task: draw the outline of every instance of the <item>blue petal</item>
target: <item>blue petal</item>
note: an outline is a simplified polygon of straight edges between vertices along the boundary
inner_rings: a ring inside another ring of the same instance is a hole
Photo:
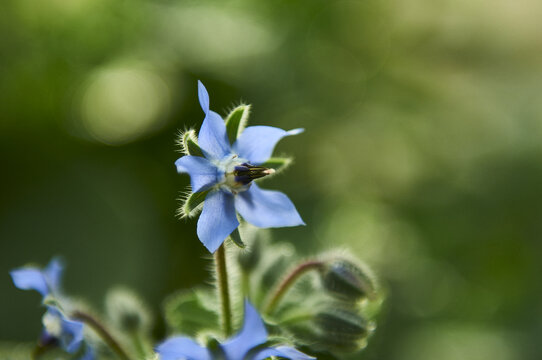
[[[61,337],[61,342],[63,347],[67,352],[72,353],[78,350],[83,340],[83,336],[84,324],[78,321],[73,321],[66,318],[62,316],[62,329],[63,333]]]
[[[209,111],[209,104],[210,104],[209,100],[209,96],[207,91],[205,87],[202,83],[202,82],[198,80],[198,94],[199,100],[201,107],[206,115]]]
[[[198,143],[205,156],[210,159],[219,160],[231,153],[231,149],[226,130],[225,124],[222,118],[216,112],[209,110],[203,122],[198,135]]]
[[[200,104],[206,116],[203,122],[198,135],[198,143],[204,154],[207,158],[218,160],[229,154],[231,150],[224,121],[218,114],[210,110],[209,105],[209,96],[206,89],[200,81],[198,81],[198,93]]]
[[[267,340],[267,332],[263,321],[255,308],[245,299],[245,311],[243,328],[235,337],[225,343],[223,347],[228,359],[243,359],[248,352],[253,348],[263,343]]]
[[[181,359],[185,360],[212,360],[208,350],[202,347],[190,339],[182,337],[175,337],[169,339],[162,343],[156,348],[156,352],[160,355],[159,360],[179,360]]]
[[[178,173],[187,173],[190,175],[192,191],[196,192],[204,190],[210,187],[218,182],[219,174],[218,168],[208,160],[202,157],[186,155],[180,158],[175,163]]]
[[[233,146],[233,151],[241,157],[239,158],[247,159],[250,163],[255,165],[263,163],[271,157],[274,148],[279,140],[286,136],[296,135],[304,131],[303,129],[297,129],[286,131],[279,128],[264,126],[252,126],[246,128],[239,137]]]
[[[235,198],[235,208],[245,220],[254,225],[261,228],[305,225],[294,205],[286,195],[278,191],[264,190],[260,189],[254,182],[248,190],[240,193]]]
[[[48,295],[50,291],[46,280],[44,275],[41,270],[34,268],[20,268],[22,269],[17,269],[10,272],[13,281],[15,286],[20,289],[24,290],[28,290],[32,289],[37,291],[44,297]]]
[[[256,354],[251,360],[263,360],[268,358],[272,356],[277,356],[283,358],[294,360],[312,360],[317,358],[315,358],[307,355],[291,347],[284,346],[280,346],[275,348],[267,348]]]
[[[197,228],[197,233],[200,240],[211,253],[214,253],[228,236],[238,227],[239,223],[236,216],[234,202],[234,196],[219,190],[210,192],[205,199],[202,212],[198,221]]]
[[[60,288],[61,277],[63,272],[64,268],[63,262],[58,257],[54,257],[43,271],[44,276],[52,292],[58,292]]]

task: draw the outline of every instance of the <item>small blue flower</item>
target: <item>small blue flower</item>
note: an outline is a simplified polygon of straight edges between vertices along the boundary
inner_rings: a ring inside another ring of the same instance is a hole
[[[247,301],[245,301],[245,314],[243,328],[239,333],[219,346],[215,351],[220,353],[225,360],[261,360],[266,359],[272,356],[276,356],[293,360],[307,360],[316,359],[288,346],[277,346],[267,347],[264,345],[267,340],[268,335],[263,321],[255,308]],[[213,353],[209,350],[201,346],[189,338],[181,337],[174,337],[167,340],[158,346],[156,350],[159,355],[160,360],[214,360]]]
[[[53,258],[47,266],[43,269],[31,267],[25,267],[13,270],[9,272],[16,287],[23,290],[36,290],[41,294],[45,303],[49,303],[46,299],[52,298],[54,301],[47,305],[47,310],[42,319],[44,328],[40,341],[42,345],[53,343],[58,343],[60,347],[69,353],[74,353],[79,350],[83,342],[84,324],[79,321],[69,319],[63,312],[59,302],[60,298],[60,281],[64,267],[59,258]],[[90,360],[94,359],[94,354],[91,347],[87,345],[85,354],[79,360]]]
[[[40,269],[31,267],[25,267],[13,270],[9,272],[16,287],[23,290],[37,290],[44,298],[50,294],[57,294],[60,289],[60,282],[64,266],[59,258],[53,258],[50,262],[44,269]]]
[[[294,205],[286,195],[280,192],[260,189],[252,180],[274,173],[273,169],[269,169],[259,166],[269,159],[277,142],[284,137],[299,134],[304,129],[296,129],[288,131],[268,126],[248,126],[237,139],[234,144],[230,145],[224,120],[209,108],[209,95],[202,83],[198,81],[198,92],[200,104],[205,114],[204,120],[198,135],[198,143],[205,157],[187,155],[180,158],[175,163],[179,173],[189,173],[191,180],[191,185],[193,193],[210,190],[205,199],[202,212],[198,221],[197,228],[198,237],[210,252],[214,253],[224,241],[238,226],[236,211],[248,222],[260,228],[305,225]]]

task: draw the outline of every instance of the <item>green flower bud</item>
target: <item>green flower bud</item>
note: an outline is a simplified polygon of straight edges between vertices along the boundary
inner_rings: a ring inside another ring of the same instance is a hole
[[[373,301],[376,297],[376,287],[373,279],[368,270],[363,270],[358,266],[349,261],[342,259],[338,259],[331,262],[325,269],[322,274],[322,283],[327,292],[334,297],[346,301],[356,301],[366,297]]]
[[[116,327],[123,331],[130,332],[145,332],[149,330],[150,326],[150,313],[139,297],[131,290],[123,288],[117,288],[110,290],[106,296],[105,303],[106,311],[108,316]]]
[[[315,318],[315,322],[320,330],[320,338],[318,342],[320,345],[338,352],[352,352],[360,349],[365,346],[366,340],[372,326],[361,316],[354,312],[346,310],[334,308],[329,308],[317,314]]]

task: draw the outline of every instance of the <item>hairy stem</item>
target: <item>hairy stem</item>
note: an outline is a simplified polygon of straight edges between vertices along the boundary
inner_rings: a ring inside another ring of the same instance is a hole
[[[230,298],[228,280],[226,264],[226,253],[224,244],[223,243],[215,253],[215,261],[217,277],[218,286],[218,290],[221,302],[221,317],[223,330],[226,337],[230,336],[232,329],[232,318]]]
[[[81,321],[86,324],[94,330],[104,341],[117,355],[120,359],[125,360],[130,360],[130,358],[120,344],[114,338],[108,330],[95,318],[91,315],[80,311],[75,311],[72,315],[73,318]]]
[[[297,280],[300,276],[309,271],[314,270],[319,270],[324,266],[324,262],[316,260],[311,260],[300,264],[289,273],[279,284],[272,293],[272,295],[269,300],[265,309],[265,314],[271,314],[279,303],[283,297],[286,293]]]

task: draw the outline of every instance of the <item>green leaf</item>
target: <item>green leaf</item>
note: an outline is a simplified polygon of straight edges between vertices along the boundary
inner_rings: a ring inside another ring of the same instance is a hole
[[[204,330],[214,330],[219,327],[219,318],[214,309],[220,306],[212,306],[209,300],[209,292],[212,290],[202,289],[198,289],[193,291],[183,291],[172,295],[166,299],[165,306],[165,314],[166,322],[173,332],[181,333],[193,336]]]
[[[233,144],[244,129],[247,123],[250,112],[250,105],[240,105],[233,109],[227,117],[225,121],[228,137],[231,144]]]
[[[182,217],[192,217],[198,214],[201,209],[202,209],[202,205],[206,197],[210,190],[206,191],[198,192],[194,193],[190,193],[183,201],[181,206],[179,210],[179,215]]]
[[[239,247],[241,248],[245,248],[246,245],[244,243],[241,238],[238,228],[234,230],[230,235],[231,240]]]
[[[276,174],[283,171],[293,163],[293,158],[289,157],[272,157],[267,160],[267,161],[260,165],[261,166],[274,169]],[[267,176],[265,177],[269,177],[271,176]]]
[[[202,151],[197,142],[197,138],[196,131],[191,129],[184,132],[180,133],[177,142],[180,146],[182,152],[186,155],[200,156],[204,156]]]

